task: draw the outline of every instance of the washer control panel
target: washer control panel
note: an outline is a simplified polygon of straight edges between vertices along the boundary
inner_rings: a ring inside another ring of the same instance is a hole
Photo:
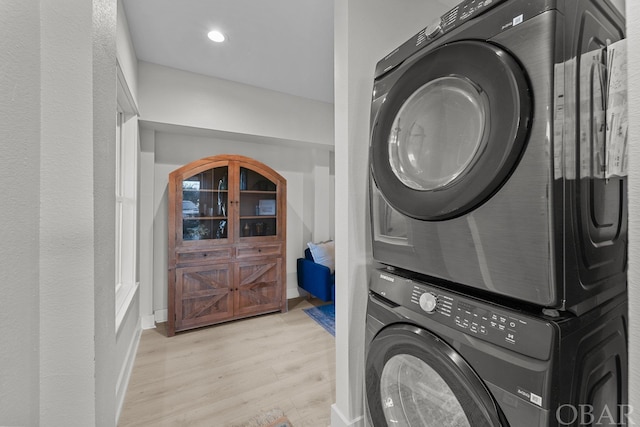
[[[426,283],[413,280],[384,270],[374,272],[370,289],[376,294],[414,312],[424,315],[425,321],[442,324],[464,333],[545,361],[549,357],[553,338],[553,328],[549,322],[487,301],[483,301]]]

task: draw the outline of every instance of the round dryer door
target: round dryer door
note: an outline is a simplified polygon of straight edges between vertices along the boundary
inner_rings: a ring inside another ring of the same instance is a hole
[[[392,85],[378,112],[372,127],[370,159],[373,175],[377,185],[387,201],[402,214],[422,220],[445,220],[464,214],[481,204],[495,193],[505,181],[519,160],[527,138],[532,107],[528,83],[520,66],[509,54],[495,45],[474,41],[460,41],[439,47],[392,73],[402,74]]]
[[[366,396],[370,419],[375,427],[393,426],[398,427],[492,427],[506,426],[491,396],[471,367],[451,347],[424,329],[408,325],[393,325],[381,331],[371,343],[366,362]]]

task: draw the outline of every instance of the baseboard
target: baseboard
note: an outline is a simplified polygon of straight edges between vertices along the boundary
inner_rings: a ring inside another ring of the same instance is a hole
[[[297,285],[294,287],[288,287],[286,291],[287,295],[287,299],[291,299],[296,298],[301,296],[298,286]]]
[[[331,427],[364,427],[365,425],[363,416],[360,416],[353,420],[349,420],[345,417],[334,403],[331,406]]]
[[[168,309],[160,309],[162,310],[158,310],[154,311],[154,315],[155,321],[156,323],[160,323],[167,322],[168,318]]]
[[[156,327],[155,322],[155,316],[153,315],[144,315],[146,316],[142,316],[141,323],[142,329],[145,330],[149,329],[153,329]]]
[[[138,322],[136,330],[129,345],[125,359],[125,361],[119,374],[116,385],[116,401],[117,405],[116,420],[118,420],[122,410],[129,382],[133,368],[142,332],[141,322]]]

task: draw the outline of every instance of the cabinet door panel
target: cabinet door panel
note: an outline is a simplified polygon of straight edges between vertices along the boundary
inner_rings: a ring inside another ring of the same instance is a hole
[[[257,165],[242,164],[239,169],[239,203],[238,207],[239,215],[239,235],[242,241],[259,241],[273,239],[283,235],[282,223],[277,220],[284,215],[283,203],[284,183],[272,171],[261,168]]]
[[[203,165],[188,170],[176,178],[177,193],[180,197],[182,210],[177,215],[179,223],[176,229],[178,240],[196,246],[209,245],[214,242],[218,244],[226,244],[231,236],[228,235],[231,217],[229,210],[231,198],[229,190],[230,177],[231,171],[228,162],[216,162],[208,169],[203,169]],[[179,201],[175,202],[180,206]]]
[[[233,316],[233,295],[231,285],[231,272],[227,264],[181,268],[176,269],[176,329],[181,329],[200,326],[226,319]]]
[[[281,267],[281,258],[259,261],[238,263],[236,268],[237,270],[236,274],[238,286],[235,293],[236,303],[236,315],[242,315],[280,309],[282,292]]]

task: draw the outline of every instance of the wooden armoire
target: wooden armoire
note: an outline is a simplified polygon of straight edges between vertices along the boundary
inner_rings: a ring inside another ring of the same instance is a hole
[[[238,155],[218,155],[197,160],[170,173],[168,192],[169,207],[168,294],[168,335],[173,336],[176,332],[260,314],[287,310],[286,289],[286,180],[271,168],[253,159]]]

